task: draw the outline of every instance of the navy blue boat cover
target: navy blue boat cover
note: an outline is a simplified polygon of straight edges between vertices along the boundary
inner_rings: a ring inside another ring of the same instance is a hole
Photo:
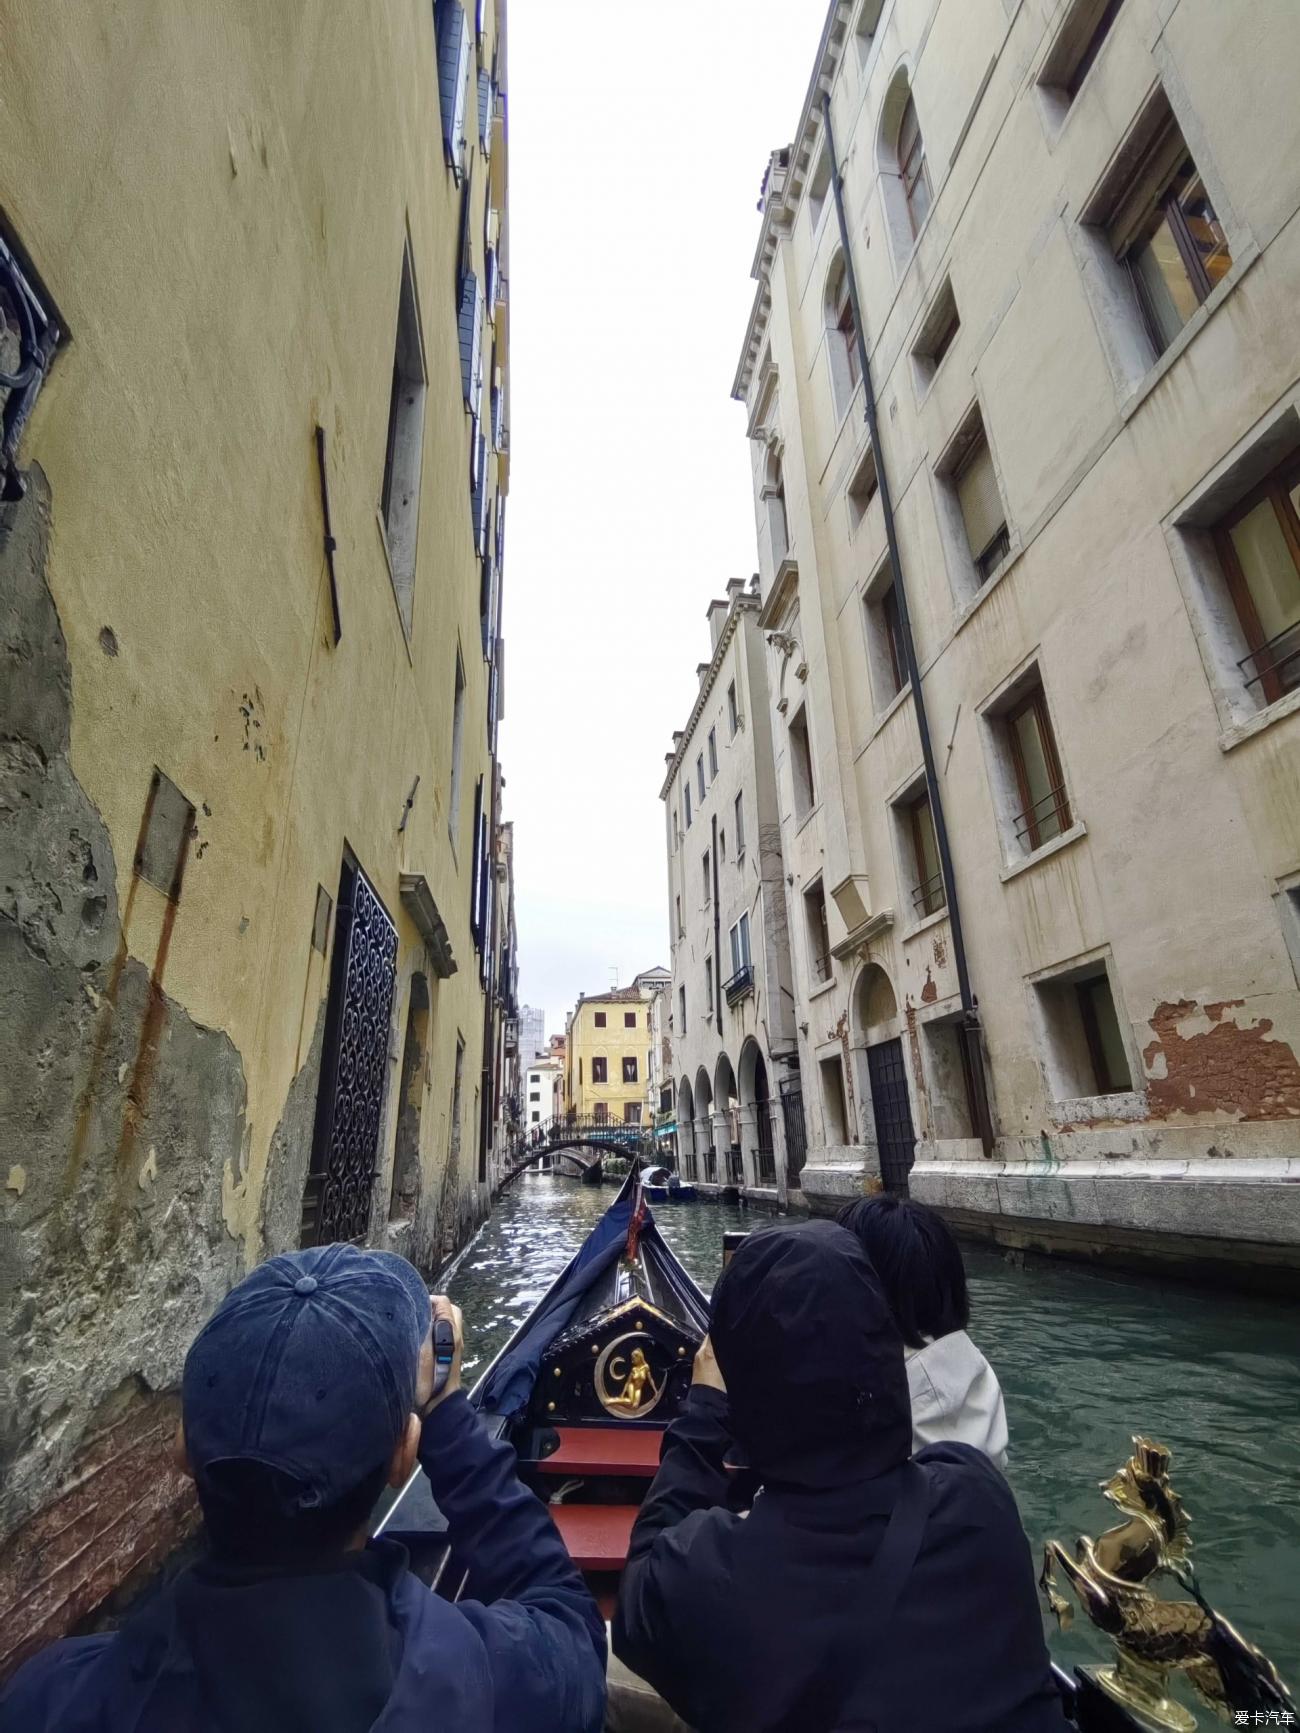
[[[481,1410],[513,1418],[525,1411],[546,1350],[574,1318],[586,1292],[617,1263],[625,1248],[634,1204],[630,1186],[619,1194],[561,1275],[527,1331],[490,1371],[477,1400]],[[642,1242],[658,1236],[647,1204],[640,1236]]]

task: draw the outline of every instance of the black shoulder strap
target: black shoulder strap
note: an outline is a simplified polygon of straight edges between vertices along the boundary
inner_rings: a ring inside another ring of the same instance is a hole
[[[813,1694],[803,1699],[776,1733],[834,1733],[850,1694],[873,1676],[879,1657],[886,1653],[892,1621],[901,1595],[911,1575],[924,1534],[929,1508],[928,1485],[923,1469],[911,1460],[902,1469],[899,1494],[858,1598],[871,1623],[866,1630],[851,1620],[827,1657],[824,1674]]]

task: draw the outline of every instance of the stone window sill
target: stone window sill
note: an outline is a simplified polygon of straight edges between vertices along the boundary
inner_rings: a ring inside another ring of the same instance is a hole
[[[948,918],[949,911],[946,904],[943,907],[911,925],[900,934],[900,940],[905,943],[917,937],[938,924]]]
[[[819,813],[820,807],[820,802],[816,802],[802,818],[797,821],[795,832],[796,836],[800,835],[803,831]]]
[[[1088,833],[1085,823],[1079,819],[1069,829],[1023,858],[1003,868],[999,875],[1001,882],[1006,883],[1068,847]]]
[[[1252,241],[1234,262],[1233,266],[1191,317],[1178,335],[1118,406],[1121,420],[1127,423],[1262,255],[1258,246]]]
[[[814,988],[810,989],[807,995],[809,1001],[819,998],[831,990],[837,984],[833,973],[830,978],[817,984]]]
[[[1226,753],[1280,721],[1300,710],[1300,688],[1285,695],[1247,719],[1224,731],[1219,738],[1220,749]]]

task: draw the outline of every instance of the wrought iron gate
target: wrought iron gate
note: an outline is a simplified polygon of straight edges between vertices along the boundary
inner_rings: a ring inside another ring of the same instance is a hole
[[[866,1053],[882,1180],[886,1190],[906,1194],[908,1187],[908,1176],[914,1160],[915,1141],[901,1039],[895,1039],[866,1047]]]
[[[387,1078],[390,1023],[396,974],[397,934],[391,918],[360,868],[345,862],[340,885],[323,1056],[310,1167],[304,1194],[301,1234],[302,1245],[361,1239],[367,1231]]]
[[[787,1184],[797,1188],[800,1184],[799,1176],[806,1162],[807,1143],[801,1084],[782,1082],[779,1087],[784,1124],[786,1148]]]

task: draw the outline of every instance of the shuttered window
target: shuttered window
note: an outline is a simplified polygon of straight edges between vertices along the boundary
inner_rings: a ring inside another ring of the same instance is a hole
[[[472,517],[476,552],[481,559],[486,555],[488,543],[487,530],[488,504],[486,480],[486,437],[476,422],[473,435],[478,459],[471,471],[477,473],[471,489]]]
[[[479,137],[481,147],[486,160],[490,153],[493,94],[491,77],[486,70],[479,70],[478,78]]]
[[[458,0],[438,0],[435,13],[440,106],[445,157],[458,179],[464,167],[465,125],[470,55],[470,39],[464,11]]]
[[[483,806],[484,788],[483,779],[480,775],[476,786],[474,812],[472,849],[470,913],[472,935],[475,947],[481,949],[483,936],[481,921],[481,906],[483,898]]]
[[[473,415],[478,416],[476,397],[481,390],[482,298],[476,273],[467,270],[462,276],[458,324],[458,331],[464,402]]]
[[[990,577],[1005,555],[1007,535],[1005,516],[987,441],[981,433],[956,474],[955,484],[971,554],[983,582]]]

